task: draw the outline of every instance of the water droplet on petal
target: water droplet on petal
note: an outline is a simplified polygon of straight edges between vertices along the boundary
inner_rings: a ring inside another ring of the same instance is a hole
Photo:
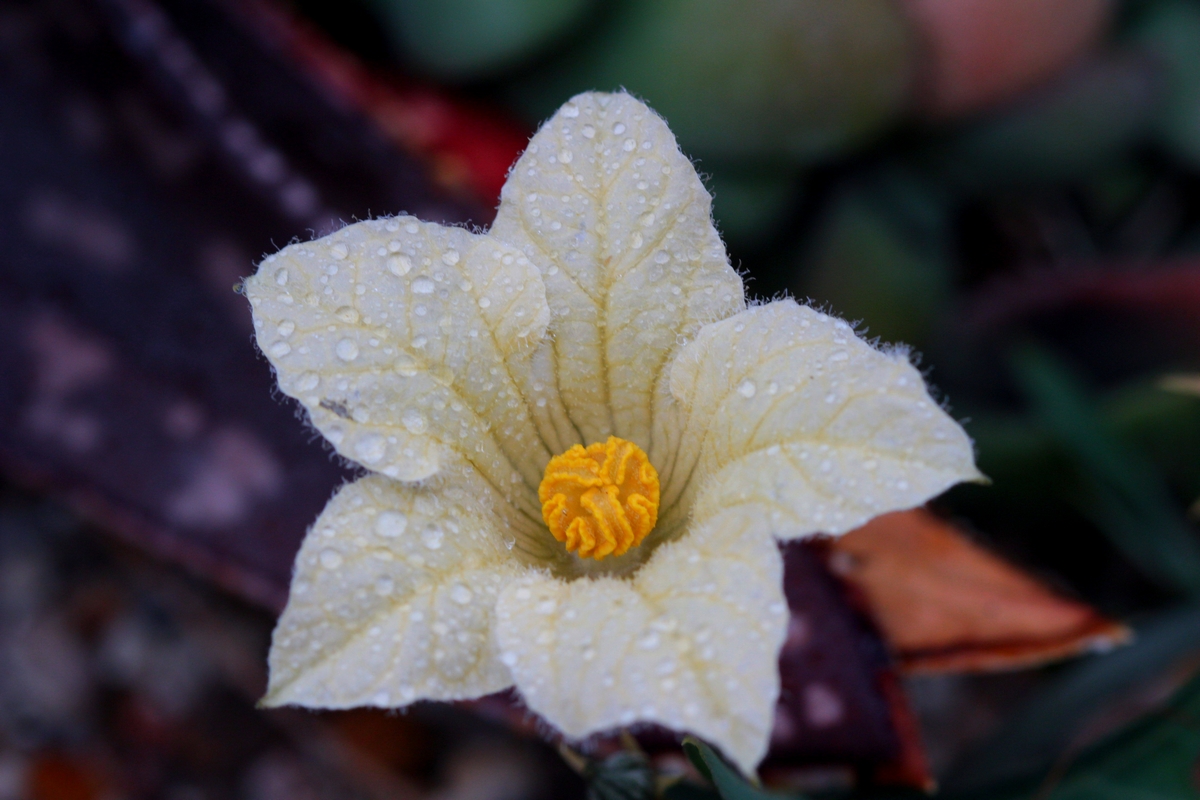
[[[562,109],[562,113],[564,117],[575,118],[579,116],[579,109],[577,105],[573,104],[567,104]]]
[[[399,277],[406,275],[413,268],[413,264],[411,260],[408,256],[401,255],[388,258],[387,263],[388,268],[391,273]]]
[[[401,353],[397,358],[395,365],[395,371],[403,377],[412,377],[418,374],[419,371],[418,366],[414,359],[406,354]]]
[[[428,276],[418,276],[411,284],[412,291],[417,294],[432,294],[435,290],[435,284]]]
[[[376,434],[369,434],[356,441],[354,450],[356,457],[364,463],[371,464],[379,461],[384,455],[386,451],[386,441],[383,436]]]
[[[590,139],[594,138],[595,134],[595,129],[592,125],[588,124],[582,127],[581,132],[584,138]]]
[[[335,569],[341,565],[342,561],[342,557],[339,552],[333,549],[324,549],[319,556],[319,561],[322,567],[329,569]]]
[[[478,299],[478,303],[479,307],[485,309],[491,306],[491,299],[485,296]]]
[[[304,372],[297,380],[296,385],[296,389],[300,391],[310,391],[316,388],[320,382],[320,377],[314,372]]]
[[[612,129],[614,134],[619,135],[623,134],[626,130],[626,127],[624,123],[618,121],[613,125]]]
[[[402,535],[406,530],[408,521],[406,516],[402,513],[393,511],[384,511],[378,515],[374,526],[376,533],[386,538],[397,538]]]
[[[460,255],[458,251],[454,249],[449,249],[440,257],[443,263],[449,266],[453,266],[459,263]]]
[[[359,312],[354,308],[350,306],[343,306],[336,309],[334,313],[340,320],[349,324],[353,324],[358,322],[360,318]]]
[[[421,535],[422,544],[427,548],[431,550],[437,550],[441,548],[444,538],[444,533],[440,527],[432,523],[424,529]]]
[[[749,399],[755,396],[757,389],[756,385],[751,379],[746,379],[739,384],[737,391],[742,397]]]
[[[283,320],[279,325],[277,329],[279,335],[286,338],[294,332],[295,328],[295,323],[291,320]]]
[[[423,414],[418,410],[414,408],[409,408],[403,414],[401,420],[407,430],[414,434],[422,434],[427,428],[428,424]]]
[[[338,260],[341,260],[346,258],[348,254],[348,249],[346,245],[342,243],[337,243],[330,248],[330,252],[333,257]]]
[[[284,356],[291,352],[291,347],[287,342],[281,341],[277,341],[269,349],[269,353],[271,356],[276,358]]]
[[[390,577],[382,576],[377,579],[375,586],[375,592],[380,596],[385,597],[391,595],[394,590],[394,582]]]
[[[359,349],[357,343],[352,339],[346,338],[339,341],[335,348],[335,352],[338,357],[345,361],[352,361],[356,359],[359,353]]]
[[[286,285],[289,279],[288,269],[280,267],[275,274],[275,281],[280,286]]]
[[[473,598],[473,593],[465,586],[461,584],[455,584],[450,591],[450,598],[456,603],[463,605],[470,603]]]

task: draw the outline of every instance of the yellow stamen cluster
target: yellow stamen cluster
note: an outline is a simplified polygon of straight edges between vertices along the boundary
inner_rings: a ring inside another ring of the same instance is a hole
[[[580,557],[599,560],[609,555],[621,555],[640,544],[656,523],[660,498],[658,473],[642,449],[632,442],[610,436],[606,442],[593,444],[585,448],[578,444],[549,461],[539,488],[544,520],[555,538]]]

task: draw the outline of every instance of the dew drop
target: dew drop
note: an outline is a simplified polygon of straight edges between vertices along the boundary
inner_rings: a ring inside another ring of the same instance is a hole
[[[306,392],[314,389],[320,384],[320,377],[314,372],[309,371],[302,374],[298,379],[296,385],[297,390]]]
[[[432,294],[435,290],[435,284],[428,276],[420,276],[412,281],[411,287],[413,292],[417,294]]]
[[[348,249],[346,245],[342,243],[337,243],[330,248],[330,252],[333,257],[338,260],[342,260],[346,258],[348,254]]]
[[[395,371],[403,377],[412,377],[418,374],[419,369],[417,363],[409,356],[402,354],[396,359]]]
[[[652,212],[647,212],[639,217],[639,223],[644,227],[648,227],[654,224],[656,220],[656,215]]]
[[[573,152],[570,150],[565,148],[560,151],[558,157],[561,163],[568,164],[573,161]]]
[[[478,303],[479,307],[485,309],[491,306],[491,299],[485,296],[478,299]]]
[[[627,152],[633,151],[636,147],[636,141],[631,138],[627,138],[623,143],[622,148]]]
[[[749,399],[754,397],[757,391],[757,386],[752,380],[746,379],[739,384],[736,391],[744,398]]]
[[[397,538],[402,535],[406,530],[408,521],[406,516],[402,513],[393,511],[384,511],[377,516],[374,528],[377,534],[386,538]]]
[[[659,250],[655,255],[654,259],[655,263],[660,264],[666,264],[670,259],[670,254],[663,250]]]
[[[508,667],[514,667],[519,661],[517,654],[511,651],[505,651],[500,655],[500,660]]]
[[[277,341],[269,349],[269,353],[271,356],[276,358],[284,356],[291,352],[291,347],[286,341]]]
[[[335,569],[341,565],[342,561],[342,556],[336,550],[330,549],[324,549],[319,556],[319,561],[322,567],[329,569]]]
[[[619,135],[623,134],[626,130],[626,127],[624,123],[618,121],[613,125],[612,129],[614,134]]]
[[[463,605],[470,603],[473,598],[473,592],[462,584],[455,584],[450,591],[450,598],[456,603]]]
[[[422,531],[421,538],[422,544],[427,548],[431,550],[437,550],[441,548],[444,540],[444,534],[441,528],[435,524],[430,524]]]
[[[360,352],[357,343],[352,339],[346,338],[339,341],[335,347],[335,353],[341,360],[349,362],[355,360]]]
[[[579,109],[577,105],[573,104],[568,104],[563,107],[562,111],[563,117],[574,118],[579,117]]]
[[[358,322],[360,318],[359,312],[354,308],[350,306],[343,306],[336,309],[334,313],[340,320],[349,324],[353,324]]]
[[[450,249],[441,255],[441,259],[443,263],[449,266],[453,266],[460,262],[460,255],[458,251],[454,249]]]
[[[414,266],[409,256],[399,255],[388,258],[387,265],[390,272],[396,276],[401,277],[409,273]]]
[[[422,434],[427,428],[428,424],[426,419],[422,413],[414,408],[409,408],[402,415],[402,423],[408,431],[414,434]]]
[[[587,124],[582,127],[581,132],[584,138],[590,139],[594,138],[596,132],[594,126]]]
[[[631,247],[634,249],[640,249],[644,242],[642,235],[636,232],[631,236]]]
[[[386,441],[383,436],[376,434],[369,434],[358,440],[355,445],[355,454],[358,459],[367,464],[378,462],[384,455],[386,451]]]
[[[382,576],[377,579],[374,587],[376,594],[383,597],[390,596],[393,592],[395,587],[394,582],[390,577]]]
[[[294,332],[295,328],[295,323],[291,320],[284,320],[279,325],[277,329],[279,335],[286,338]]]
[[[285,286],[288,282],[289,274],[287,269],[280,267],[275,274],[275,281],[280,286]]]

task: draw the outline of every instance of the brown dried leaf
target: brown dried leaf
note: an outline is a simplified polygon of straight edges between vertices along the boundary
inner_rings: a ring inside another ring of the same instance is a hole
[[[1102,616],[1086,604],[1060,596],[1023,571],[977,545],[956,528],[923,509],[887,514],[835,541],[832,566],[866,595],[879,625],[896,652],[901,669],[909,673],[998,671],[1027,667],[1123,643],[1131,635],[1126,627]]]

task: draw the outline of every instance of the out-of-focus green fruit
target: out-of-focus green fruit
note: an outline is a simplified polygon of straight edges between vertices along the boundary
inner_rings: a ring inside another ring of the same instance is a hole
[[[1112,12],[1114,0],[903,0],[925,46],[926,61],[922,70],[921,100],[926,113],[941,118],[965,115],[1009,99],[1047,79],[1098,42]]]
[[[1165,95],[1158,118],[1157,127],[1162,143],[1178,157],[1194,167],[1200,168],[1200,5],[1186,0],[1164,0],[1149,5],[1135,27],[1132,38],[1158,60],[1163,69],[1165,78]]]
[[[393,38],[413,62],[435,76],[453,80],[489,77],[495,73],[531,56],[579,23],[593,4],[591,0],[368,0],[378,11]]]
[[[863,320],[870,334],[886,341],[925,344],[952,291],[947,212],[940,198],[916,179],[904,173],[890,172],[847,186],[834,199],[817,236],[815,250],[802,266],[793,287],[796,295],[830,303],[833,312],[854,320]]]
[[[612,90],[623,87],[643,98],[666,119],[688,153],[727,160],[784,158],[805,161],[828,155],[872,135],[896,116],[908,97],[913,71],[914,46],[907,24],[895,0],[627,0],[612,10],[603,27],[584,43],[520,84],[515,97],[533,116],[546,117],[569,96],[582,90]]]
[[[1156,69],[1149,59],[1135,54],[1111,54],[1082,65],[1046,88],[1006,110],[974,122],[934,146],[925,154],[932,171],[956,188],[975,190],[1046,184],[1080,179],[1115,159],[1151,127],[1159,93]]]

